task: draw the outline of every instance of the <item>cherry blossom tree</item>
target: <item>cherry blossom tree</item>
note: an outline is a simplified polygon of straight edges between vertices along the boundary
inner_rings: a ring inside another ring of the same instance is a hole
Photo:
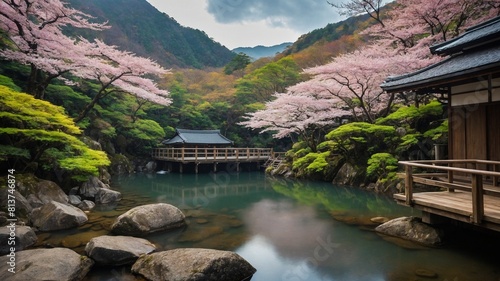
[[[375,20],[384,27],[384,24],[381,15],[381,9],[383,5],[384,0],[350,0],[352,1],[338,3],[327,1],[327,3],[334,7],[338,9],[340,15],[345,15],[352,16],[365,13]]]
[[[267,102],[265,110],[250,113],[246,116],[248,120],[238,124],[254,129],[261,129],[262,133],[268,131],[274,132],[273,138],[282,138],[289,137],[293,139],[298,138],[306,142],[311,149],[316,150],[316,146],[321,140],[321,136],[325,134],[326,129],[331,127],[342,117],[350,114],[350,112],[341,108],[339,104],[339,100],[326,93],[310,94],[303,92],[293,92],[299,88],[305,88],[308,86],[302,83],[290,88],[287,93],[278,93],[274,94],[274,100]],[[311,83],[307,85],[313,86]]]
[[[131,53],[119,50],[113,46],[109,46],[98,40],[91,42],[83,38],[71,38],[62,32],[63,28],[68,27],[101,30],[109,26],[103,24],[93,23],[91,16],[71,8],[64,2],[57,0],[46,1],[38,0],[1,0],[0,5],[0,26],[10,38],[12,48],[0,50],[0,56],[7,59],[30,65],[31,71],[26,91],[38,98],[43,98],[45,89],[54,78],[64,79],[63,74],[69,74],[73,76],[98,82],[100,86],[98,92],[80,114],[75,121],[81,121],[100,98],[117,91],[126,92],[149,101],[163,105],[168,105],[171,101],[166,97],[168,92],[160,89],[149,77],[154,76],[161,76],[168,72],[150,59],[138,57]]]
[[[135,96],[139,99],[143,99],[154,103],[167,106],[172,102],[168,97],[168,91],[159,89],[155,83],[150,79],[145,77],[147,75],[153,75],[160,76],[164,75],[167,71],[154,62],[148,59],[136,56],[132,53],[118,50],[116,47],[107,45],[101,41],[89,42],[81,38],[81,44],[86,51],[82,60],[78,61],[77,66],[71,73],[81,78],[99,82],[100,88],[90,103],[86,106],[75,120],[75,122],[81,121],[101,98],[118,91],[129,93]]]
[[[248,115],[247,121],[240,123],[248,127],[265,131],[276,131],[275,137],[280,138],[294,133],[306,137],[316,131],[315,123],[319,127],[331,126],[334,122],[332,117],[340,115],[349,115],[358,121],[374,122],[376,118],[387,115],[395,102],[410,102],[392,94],[387,94],[379,86],[388,76],[412,72],[437,62],[443,58],[430,54],[429,49],[430,45],[456,36],[467,27],[499,11],[490,12],[486,7],[493,7],[489,1],[473,0],[443,0],[437,1],[415,0],[402,0],[397,2],[391,11],[381,18],[380,5],[382,1],[374,0],[353,0],[342,4],[330,4],[341,9],[341,13],[352,14],[367,12],[378,22],[363,33],[372,38],[369,44],[352,53],[343,54],[334,58],[330,63],[304,70],[304,74],[312,76],[309,80],[287,88],[286,93],[273,95],[277,99],[267,103],[264,109]],[[311,106],[318,101],[322,106]]]
[[[92,23],[89,15],[69,7],[63,2],[57,0],[53,1],[23,0],[1,0],[0,5],[0,27],[10,37],[12,48],[0,50],[0,55],[6,59],[16,61],[31,66],[31,71],[26,91],[38,98],[43,98],[44,90],[51,80],[72,69],[72,57],[79,56],[81,52],[74,52],[77,42],[61,33],[64,27],[87,28],[85,29],[100,30],[107,28],[105,24]]]

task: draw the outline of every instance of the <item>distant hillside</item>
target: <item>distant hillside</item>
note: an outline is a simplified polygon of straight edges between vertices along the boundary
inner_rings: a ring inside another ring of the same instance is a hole
[[[363,15],[351,17],[345,20],[335,23],[328,24],[326,27],[317,29],[310,32],[301,36],[291,47],[287,48],[284,54],[287,55],[299,52],[311,46],[316,43],[321,41],[330,42],[340,39],[343,35],[351,35],[359,29],[361,24],[363,24],[370,18],[368,14]]]
[[[97,21],[107,21],[113,28],[96,34],[84,34],[84,36],[91,36],[100,38],[109,45],[116,45],[125,50],[133,52],[140,56],[151,58],[167,68],[186,67],[202,68],[207,67],[221,67],[228,63],[235,54],[225,47],[210,38],[202,31],[184,27],[166,14],[159,11],[145,0],[69,0],[70,4],[75,8],[97,17]]]
[[[253,47],[240,47],[232,50],[233,52],[238,53],[244,53],[246,54],[255,60],[256,60],[263,57],[274,57],[277,53],[281,53],[282,52],[289,46],[293,44],[292,42],[287,42],[278,45],[272,46],[263,46],[261,45]]]

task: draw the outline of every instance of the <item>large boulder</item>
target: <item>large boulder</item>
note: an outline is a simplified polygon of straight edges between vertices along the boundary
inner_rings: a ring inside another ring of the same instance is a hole
[[[33,226],[37,227],[40,231],[49,231],[65,229],[76,227],[81,225],[85,223],[88,219],[85,213],[81,210],[73,206],[60,203],[58,202],[52,201],[39,208],[33,209],[31,214],[31,218]]]
[[[14,247],[16,252],[24,249],[33,245],[37,242],[37,237],[34,231],[31,227],[28,226],[14,225],[11,224],[0,228],[0,255],[5,255],[11,252],[11,247]]]
[[[83,279],[89,271],[94,262],[87,257],[78,254],[70,249],[62,248],[54,248],[50,249],[35,249],[16,252],[13,264],[10,256],[0,256],[0,271],[3,277],[10,281],[44,280],[74,281]],[[16,267],[11,269],[12,264]],[[11,270],[16,271],[13,274]]]
[[[27,199],[33,209],[41,206],[49,202],[54,201],[62,203],[68,203],[68,197],[64,191],[54,182],[46,180],[39,179],[32,175],[22,175],[18,180],[16,189]]]
[[[95,202],[98,204],[110,204],[115,203],[121,200],[122,196],[120,192],[116,191],[106,188],[101,188],[97,193],[95,196]]]
[[[114,265],[114,266],[130,264],[134,263],[141,255],[151,253],[156,249],[155,245],[144,239],[140,238],[125,236],[105,236],[107,235],[93,238],[86,245],[85,250],[88,256],[94,260],[97,264],[104,265]]]
[[[138,236],[143,236],[155,232],[169,230],[181,227],[185,225],[185,215],[177,207],[164,203],[159,203],[155,204],[143,205],[134,208],[119,216],[112,225],[112,232],[116,234]]]
[[[0,208],[5,211],[5,218],[0,225],[7,223],[7,219],[12,219],[7,209],[8,204],[8,200],[12,198],[11,196],[9,199],[9,195],[15,197],[15,205],[16,209],[15,216],[18,222],[29,223],[29,217],[33,209],[31,205],[25,197],[21,193],[16,190],[13,191],[13,193],[10,193],[10,189],[4,188],[0,188]]]
[[[85,182],[81,185],[78,191],[79,196],[80,195],[84,198],[91,198],[93,199],[99,191],[100,189],[105,188],[109,188],[109,186],[105,184],[98,178],[94,176],[92,176]]]
[[[236,281],[249,280],[257,270],[238,254],[232,252],[216,250],[191,248],[189,249],[177,249],[141,256],[132,267],[132,272],[139,274],[149,280],[161,280],[178,281],[193,280],[216,281]]]
[[[430,225],[423,223],[420,218],[414,217],[401,217],[389,221],[375,228],[378,233],[401,238],[422,244],[429,246],[437,246],[442,243],[442,239],[443,233],[439,230],[430,226]]]

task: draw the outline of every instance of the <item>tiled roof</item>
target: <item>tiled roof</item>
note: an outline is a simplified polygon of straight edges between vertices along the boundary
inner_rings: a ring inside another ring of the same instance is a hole
[[[453,39],[447,41],[443,43],[432,46],[430,49],[432,53],[444,55],[449,55],[472,48],[490,43],[494,41],[500,41],[500,17],[496,17],[492,19],[470,28],[466,32],[459,36]]]
[[[434,86],[444,82],[449,81],[453,78],[465,77],[470,74],[500,67],[500,46],[498,46],[472,53],[462,54],[448,58],[438,63],[410,74],[394,77],[390,77],[380,86],[385,90],[389,92],[400,91],[417,88],[421,85]]]
[[[222,135],[219,130],[194,130],[180,129],[176,129],[176,135],[172,138],[163,142],[163,144],[169,145],[178,144],[195,144],[204,145],[231,145],[233,142]]]
[[[469,29],[459,37],[431,47],[433,53],[451,56],[440,62],[415,72],[395,77],[388,77],[381,87],[388,92],[393,92],[430,87],[434,87],[447,83],[453,79],[458,79],[467,78],[468,76],[494,70],[496,71],[500,69],[500,17],[497,17]]]

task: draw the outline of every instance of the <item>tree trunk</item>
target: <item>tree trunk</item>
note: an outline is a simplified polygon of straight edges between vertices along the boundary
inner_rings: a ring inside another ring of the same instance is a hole
[[[74,119],[74,122],[77,123],[83,120],[87,115],[93,108],[98,101],[108,93],[101,91],[92,99],[92,101],[88,104],[86,105],[84,109],[80,112],[79,116]]]

